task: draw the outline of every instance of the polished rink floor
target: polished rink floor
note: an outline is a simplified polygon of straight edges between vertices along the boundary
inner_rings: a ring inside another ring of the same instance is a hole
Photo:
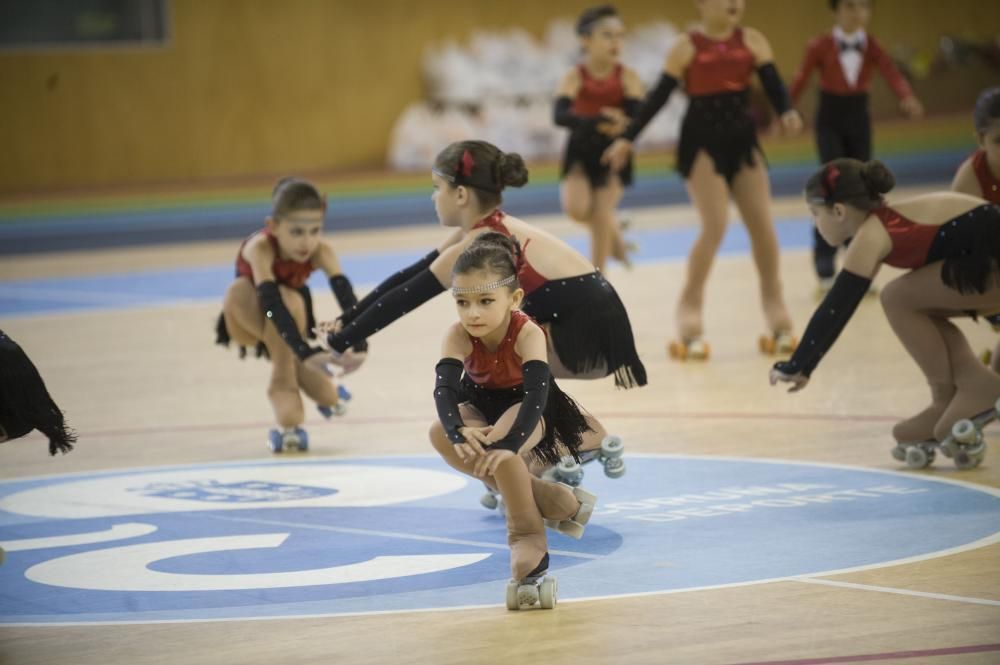
[[[889,456],[891,423],[923,407],[928,396],[918,371],[895,340],[875,299],[867,299],[804,393],[789,395],[765,382],[770,361],[755,350],[762,323],[751,264],[736,229],[710,281],[705,321],[714,356],[707,365],[668,362],[665,352],[694,214],[681,207],[636,210],[630,216],[644,252],[636,268],[608,273],[629,309],[651,385],[639,391],[616,391],[611,381],[565,382],[563,387],[626,441],[629,472],[615,481],[590,466],[585,485],[598,491],[601,509],[581,542],[553,536],[553,573],[560,579],[560,604],[554,611],[506,612],[502,597],[506,563],[502,522],[477,504],[480,491],[430,456],[425,432],[434,416],[427,386],[442,331],[454,315],[443,296],[372,338],[372,357],[347,383],[354,396],[348,416],[328,422],[309,409],[309,456],[275,460],[263,446],[270,418],[264,391],[268,367],[213,346],[211,332],[235,247],[233,242],[11,258],[0,268],[3,328],[27,348],[82,437],[76,452],[51,460],[36,437],[0,447],[0,542],[100,533],[119,523],[147,524],[156,531],[115,540],[10,551],[0,577],[0,663],[261,662],[293,657],[297,662],[595,662],[704,663],[789,662],[997,662],[1000,619],[999,476],[990,454],[978,470],[959,472],[943,459],[925,472],[911,472]],[[349,271],[367,286],[408,255],[433,245],[443,232],[432,226],[336,236]],[[787,299],[801,331],[815,303],[800,203],[779,202]],[[467,556],[407,575],[392,565],[360,578],[319,578],[380,556]],[[987,326],[961,323],[978,350],[997,340]],[[219,550],[189,549],[188,540],[252,537]],[[549,217],[537,221],[576,239],[579,229]],[[316,289],[318,312],[335,315],[332,297]],[[149,590],[144,570],[175,588]],[[234,588],[186,588],[197,583]]]

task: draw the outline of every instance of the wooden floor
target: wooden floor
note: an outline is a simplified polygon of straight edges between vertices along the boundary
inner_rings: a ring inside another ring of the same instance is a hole
[[[0,627],[0,663],[7,665],[195,663],[545,663],[549,664],[813,662],[810,658],[855,657],[849,662],[998,663],[1000,650],[972,651],[970,647],[1000,643],[1000,543],[958,554],[828,578],[868,586],[841,587],[788,581],[713,590],[560,604],[556,611],[512,613],[501,608],[304,619],[75,627]],[[756,353],[756,339],[763,326],[749,257],[737,256],[719,259],[709,285],[706,322],[715,357],[707,364],[673,364],[665,356],[684,264],[654,263],[609,271],[629,310],[651,382],[644,390],[616,391],[610,381],[572,382],[572,393],[626,440],[630,451],[772,458],[901,470],[889,456],[891,423],[924,407],[929,397],[922,378],[889,329],[877,299],[867,299],[804,393],[792,395],[766,385],[770,360]],[[192,302],[163,307],[14,318],[0,324],[30,352],[81,437],[74,453],[50,459],[41,440],[35,437],[0,447],[0,479],[156,465],[254,459],[266,455],[260,441],[271,420],[264,390],[268,369],[264,362],[240,362],[210,342],[218,302]],[[351,380],[355,398],[349,417],[329,424],[310,416],[314,457],[428,453],[425,430],[433,417],[426,376],[436,360],[440,333],[453,318],[453,305],[441,297],[373,338],[369,364]],[[229,262],[234,250],[233,242],[192,247],[166,247],[4,260],[0,279]],[[809,257],[801,250],[784,255],[783,267],[788,301],[800,331],[816,304]],[[433,245],[443,233],[436,227],[338,237],[341,250]],[[941,463],[924,473],[1000,488],[999,429],[988,431],[992,451],[981,468],[963,473]],[[636,227],[694,223],[690,207],[635,213]],[[977,350],[995,344],[996,336],[986,326],[961,322]],[[321,316],[336,312],[329,296],[317,301]],[[777,204],[778,212],[803,213],[797,201]],[[558,232],[577,231],[563,222],[547,221]]]

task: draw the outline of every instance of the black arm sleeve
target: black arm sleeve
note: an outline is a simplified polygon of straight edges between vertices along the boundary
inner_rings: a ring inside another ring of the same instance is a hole
[[[776,68],[773,63],[769,62],[758,68],[758,75],[764,89],[772,105],[777,113],[781,115],[788,111],[792,108],[790,98],[787,90]]]
[[[637,115],[642,103],[640,99],[634,98],[625,98],[622,107],[625,114],[630,118],[635,118]]]
[[[794,374],[801,373],[808,377],[841,333],[871,285],[871,279],[862,277],[843,269],[838,275],[833,286],[813,315],[794,354],[789,361],[775,363],[774,368],[786,374]]]
[[[631,141],[635,141],[638,135],[666,103],[678,83],[677,79],[668,74],[663,73],[655,87],[648,92],[635,116],[622,136]]]
[[[465,426],[460,414],[458,397],[460,382],[463,371],[463,363],[455,358],[442,358],[435,367],[436,379],[434,397],[439,419],[450,441],[454,444],[465,443],[465,438],[457,431]]]
[[[411,279],[421,271],[429,267],[438,256],[440,252],[436,249],[431,252],[413,264],[393,274],[382,282],[350,309],[344,309],[340,318],[345,325],[362,313],[381,297],[396,287]]]
[[[343,352],[362,341],[445,290],[438,280],[429,269],[425,268],[410,279],[396,286],[377,299],[350,322],[345,325],[339,333],[328,335],[328,342],[331,348],[339,352]]]
[[[257,285],[256,289],[262,310],[267,318],[272,321],[282,338],[301,361],[321,350],[309,346],[303,339],[290,312],[282,301],[277,283],[273,281],[266,281]]]
[[[344,274],[337,274],[329,278],[330,287],[342,311],[347,312],[358,303],[353,287],[349,279]],[[368,349],[367,341],[362,341],[351,347],[356,351],[365,353]]]
[[[547,401],[551,377],[548,364],[543,361],[533,360],[522,364],[523,374],[524,397],[514,422],[506,435],[492,444],[491,448],[498,448],[512,451],[516,454],[524,444],[537,426],[543,415]]]
[[[592,117],[583,117],[577,114],[572,111],[572,99],[567,96],[561,96],[556,99],[554,107],[553,120],[556,125],[566,127],[572,129],[591,128],[596,126],[598,122],[602,120],[602,116]]]

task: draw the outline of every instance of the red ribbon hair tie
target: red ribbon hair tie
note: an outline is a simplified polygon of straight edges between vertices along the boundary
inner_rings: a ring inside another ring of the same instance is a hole
[[[824,197],[828,200],[832,199],[837,180],[841,174],[840,170],[835,166],[830,165],[827,169],[824,179]]]
[[[474,159],[470,151],[466,148],[463,152],[458,165],[457,171],[458,175],[464,178],[469,178],[472,174],[473,168],[475,164]]]

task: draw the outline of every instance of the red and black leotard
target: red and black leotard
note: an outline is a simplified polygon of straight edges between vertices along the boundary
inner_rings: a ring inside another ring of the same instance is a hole
[[[753,121],[749,113],[749,87],[755,64],[755,58],[745,42],[743,29],[737,27],[726,40],[713,40],[697,30],[688,33],[696,53],[684,73],[684,87],[691,101],[682,122],[677,152],[677,168],[684,178],[689,176],[698,152],[704,150],[713,161],[715,171],[729,182],[743,166],[752,166],[755,162],[754,154],[760,150]]]
[[[526,295],[531,293],[549,281],[537,272],[528,261],[524,254],[524,252],[530,242],[530,238],[520,247],[521,253],[517,256],[518,278],[520,285]],[[503,219],[507,214],[498,209],[475,224],[472,229],[488,228],[509,237],[513,237],[511,233],[503,223]]]
[[[606,107],[622,109],[627,115],[633,116],[638,105],[638,100],[626,98],[623,65],[617,64],[608,76],[602,79],[595,78],[584,64],[579,64],[578,68],[581,84],[569,108],[569,116],[562,117],[557,99],[556,123],[572,128],[567,142],[562,164],[561,175],[565,176],[575,164],[580,164],[590,183],[594,188],[606,185],[610,172],[607,166],[601,163],[601,156],[613,139],[597,130],[597,125],[602,121],[601,110]],[[630,185],[633,180],[631,159],[617,174],[623,185]]]
[[[970,158],[972,163],[972,167],[980,187],[981,193],[981,197],[995,204],[1000,204],[1000,181],[993,174],[990,169],[985,151],[979,148]]]
[[[745,43],[742,28],[736,28],[727,40],[713,40],[698,30],[690,31],[688,35],[695,48],[695,55],[684,74],[685,90],[689,97],[695,97],[747,91],[755,66],[755,57]]]
[[[280,258],[278,241],[268,229],[264,229],[258,233],[263,234],[270,244],[274,252],[275,258],[272,264],[272,271],[278,284],[288,286],[295,289],[303,288],[314,269],[310,260],[303,263]],[[236,277],[247,277],[254,284],[253,270],[242,254],[243,249],[248,241],[257,234],[255,233],[242,242],[236,260]]]
[[[524,408],[530,408],[530,402],[539,402],[536,407],[542,410],[541,417],[545,425],[542,439],[532,452],[536,457],[549,463],[559,462],[561,445],[576,457],[583,433],[590,429],[578,405],[557,386],[546,365],[538,366],[538,361],[533,361],[535,371],[541,367],[544,371],[543,383],[535,385],[535,390],[542,390],[544,395],[544,408],[537,398],[530,399],[526,395],[525,365],[522,358],[516,353],[515,346],[521,330],[533,320],[520,310],[512,310],[506,333],[497,348],[491,352],[478,338],[469,335],[473,350],[463,361],[464,373],[459,390],[459,399],[477,408],[489,424],[495,424],[508,409],[519,404]],[[538,414],[518,413],[515,424],[522,421],[537,423]],[[526,429],[523,434],[530,434]]]

